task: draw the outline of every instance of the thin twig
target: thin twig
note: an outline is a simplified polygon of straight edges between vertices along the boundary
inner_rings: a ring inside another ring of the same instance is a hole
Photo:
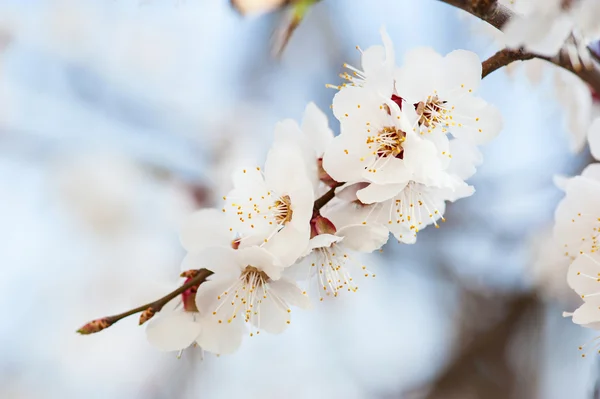
[[[556,57],[550,58],[537,54],[523,51],[513,54],[514,59],[509,57],[505,59],[506,65],[513,61],[523,60],[525,56],[530,57],[524,59],[529,59],[536,58],[548,61],[555,65],[570,71],[588,84],[596,93],[600,93],[600,65],[592,55],[593,63],[589,68],[585,68],[579,63],[574,64],[572,59],[566,46],[563,46]],[[437,0],[463,10],[473,15],[495,27],[500,29],[513,18],[517,16],[517,14],[505,6],[498,4],[496,0]]]
[[[84,335],[91,334],[101,331],[106,328],[127,317],[150,309],[155,313],[160,311],[166,304],[187,290],[204,282],[213,272],[206,269],[200,269],[197,275],[175,290],[157,300],[122,313],[117,315],[105,317],[93,321],[88,323],[78,330],[77,332]]]
[[[345,183],[338,183],[338,184],[332,187],[324,194],[320,197],[314,201],[313,212],[317,212],[330,201],[335,197],[335,192],[336,188],[344,184]]]

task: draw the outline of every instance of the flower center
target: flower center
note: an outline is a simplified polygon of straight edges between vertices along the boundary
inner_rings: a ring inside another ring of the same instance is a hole
[[[265,283],[269,282],[270,279],[266,273],[257,269],[256,267],[249,265],[243,271],[241,279],[249,285],[251,289],[254,289],[261,286]]]
[[[433,96],[434,97],[428,96],[427,102],[420,102],[414,105],[417,112],[420,117],[418,122],[419,124],[428,128],[436,125],[442,122],[446,119],[446,114],[447,112],[444,106],[446,102],[439,99],[437,95]]]
[[[291,206],[291,200],[288,195],[284,195],[275,201],[274,205],[273,214],[274,212],[274,217],[278,224],[283,225],[291,221],[293,213]]]
[[[380,131],[379,131],[377,136],[369,136],[366,141],[370,149],[373,144],[377,145],[374,152],[379,158],[388,157],[394,157],[402,159],[404,150],[402,145],[406,137],[406,133],[393,127],[385,127]]]
[[[403,98],[400,97],[394,94],[392,94],[391,99],[394,102],[398,105],[400,110],[402,110],[402,106]]]
[[[337,297],[341,291],[355,292],[359,289],[352,277],[348,267],[349,263],[353,263],[356,270],[360,270],[366,277],[375,277],[375,274],[370,273],[364,265],[355,262],[345,250],[343,246],[335,243],[329,247],[315,248],[313,261],[310,268],[316,268],[317,272],[319,287],[318,291],[319,293],[320,301],[323,301],[323,295]]]

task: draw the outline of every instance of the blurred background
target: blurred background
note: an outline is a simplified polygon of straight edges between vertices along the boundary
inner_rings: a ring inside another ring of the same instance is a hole
[[[273,34],[286,21],[285,11],[244,19],[225,0],[0,0],[0,314],[0,399],[75,398],[153,399],[219,398],[493,398],[594,399],[598,372],[596,355],[583,358],[577,348],[596,335],[560,317],[563,311],[572,311],[579,303],[565,283],[566,264],[550,240],[554,208],[563,194],[553,184],[554,174],[575,175],[590,161],[586,150],[573,156],[568,139],[586,117],[587,89],[549,67],[532,63],[494,73],[483,82],[481,95],[502,109],[506,122],[501,136],[484,149],[485,161],[472,181],[477,194],[450,206],[442,229],[425,229],[414,246],[391,243],[365,260],[378,279],[362,282],[360,291],[298,314],[286,333],[248,338],[235,355],[216,357],[188,349],[180,359],[149,346],[135,316],[93,336],[78,336],[74,331],[88,320],[123,311],[165,294],[176,282],[183,253],[177,234],[180,223],[194,209],[215,204],[229,188],[228,175],[240,161],[264,159],[276,120],[300,117],[307,102],[314,101],[328,113],[334,91],[324,85],[338,82],[343,62],[360,65],[356,48],[380,43],[379,27],[385,25],[395,44],[399,63],[405,50],[424,45],[445,53],[460,47],[474,51],[484,59],[498,49],[498,41],[482,24],[435,0],[323,0],[310,11],[279,58],[272,55]]]

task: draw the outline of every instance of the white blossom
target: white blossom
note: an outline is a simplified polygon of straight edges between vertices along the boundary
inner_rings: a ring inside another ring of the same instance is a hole
[[[356,256],[358,252],[369,253],[379,249],[387,242],[389,233],[384,226],[376,224],[361,224],[356,217],[357,212],[353,212],[352,206],[331,208],[323,213],[328,216],[316,216],[311,222],[312,234],[307,251],[307,255],[292,268],[294,276],[308,280],[308,287],[316,286],[316,292],[321,301],[326,297],[336,297],[343,291],[354,292],[358,291],[357,277],[376,277],[373,273],[368,270],[366,265],[362,264]],[[313,280],[317,284],[310,284]]]
[[[195,255],[198,261],[207,265],[214,273],[207,281],[200,285],[196,297],[196,304],[201,314],[207,314],[212,325],[235,325],[238,318],[243,319],[251,327],[251,335],[262,330],[272,333],[281,333],[290,323],[291,306],[307,307],[308,299],[293,281],[281,277],[282,269],[277,259],[263,248],[251,247],[237,249],[222,247],[211,247]],[[237,330],[229,330],[232,340],[236,337]]]
[[[211,323],[206,316],[199,314],[195,304],[195,293],[185,292],[181,298],[176,298],[165,305],[160,312],[149,321],[146,330],[146,335],[149,342],[160,350],[167,351],[176,351],[186,349],[191,345],[198,346],[202,349],[217,354],[231,354],[240,346],[244,329],[241,321],[237,321],[227,328]]]
[[[600,262],[598,262],[597,255],[591,255],[584,253],[576,258],[569,267],[567,278],[568,284],[573,290],[579,294],[584,303],[571,314],[573,322],[590,328],[600,329]]]
[[[289,143],[292,148],[295,144],[302,155],[308,176],[313,185],[313,189],[316,195],[325,191],[327,187],[337,183],[324,171],[322,163],[325,151],[334,139],[334,135],[329,126],[328,118],[318,107],[315,103],[311,102],[306,106],[301,126],[294,119],[287,119],[278,123],[275,128],[275,146],[279,143]]]
[[[267,156],[264,175],[259,167],[242,169],[235,173],[233,178],[234,188],[225,198],[226,204],[222,210],[226,215],[230,230],[238,235],[242,246],[251,245],[261,245],[278,258],[285,267],[293,264],[305,248],[310,236],[309,222],[311,217],[314,199],[313,186],[306,173],[306,168],[298,147],[289,142],[278,143],[276,142]]]
[[[416,48],[406,53],[405,62],[395,75],[395,87],[401,98],[410,106],[414,106],[418,115],[419,132],[434,141],[441,151],[448,153],[446,135],[449,131],[454,137],[468,140],[476,144],[481,144],[491,141],[502,129],[502,122],[499,110],[475,95],[481,81],[482,63],[477,54],[463,50],[455,50],[444,57],[429,48]]]
[[[569,36],[573,32],[586,43],[600,36],[600,4],[595,0],[529,0],[527,6],[523,8],[524,13],[513,18],[503,27],[506,38],[506,42],[509,47],[516,48],[524,47],[528,50],[546,56],[553,56],[557,54]]]
[[[598,239],[600,224],[600,182],[587,177],[579,176],[570,180],[566,186],[566,196],[556,208],[554,234],[555,240],[567,257],[574,259],[579,255],[585,253],[595,253],[598,249]]]

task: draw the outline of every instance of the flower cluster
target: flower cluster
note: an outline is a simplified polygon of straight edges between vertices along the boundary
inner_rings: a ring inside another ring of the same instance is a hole
[[[507,6],[515,8],[522,16],[511,19],[503,29],[506,35],[507,44],[511,47],[517,48],[524,47],[533,52],[548,56],[556,55],[567,39],[572,34],[585,44],[600,37],[600,3],[596,0],[502,0]]]
[[[567,275],[567,281],[569,285],[583,300],[583,304],[572,313],[564,313],[572,318],[573,322],[589,328],[600,329],[600,257],[598,252],[599,248],[600,226],[600,163],[594,163],[587,166],[580,175],[569,179],[564,179],[559,182],[565,193],[565,197],[560,203],[555,212],[554,241],[563,252],[569,263]],[[589,127],[588,140],[592,154],[596,159],[600,159],[600,117]]]
[[[332,110],[340,125],[340,134],[334,137],[325,114],[312,103],[307,106],[302,124],[287,119],[277,124],[273,143],[264,166],[249,165],[233,173],[233,190],[223,197],[222,209],[202,209],[192,215],[181,231],[181,242],[188,253],[181,266],[184,271],[204,268],[214,272],[207,281],[182,294],[182,306],[166,306],[149,324],[147,330],[150,341],[165,350],[183,349],[194,343],[211,352],[225,354],[235,351],[246,334],[280,333],[290,324],[293,307],[308,308],[313,303],[358,290],[359,279],[375,277],[356,257],[357,253],[368,253],[379,249],[387,242],[390,232],[400,243],[415,243],[418,231],[442,221],[446,202],[470,196],[475,190],[464,181],[474,174],[481,157],[478,147],[494,138],[501,130],[501,118],[498,110],[475,95],[481,81],[482,63],[475,54],[459,50],[443,56],[428,48],[419,48],[408,53],[402,66],[396,66],[393,46],[386,32],[382,29],[383,44],[361,51],[361,69],[346,65],[347,69],[333,99]]]

